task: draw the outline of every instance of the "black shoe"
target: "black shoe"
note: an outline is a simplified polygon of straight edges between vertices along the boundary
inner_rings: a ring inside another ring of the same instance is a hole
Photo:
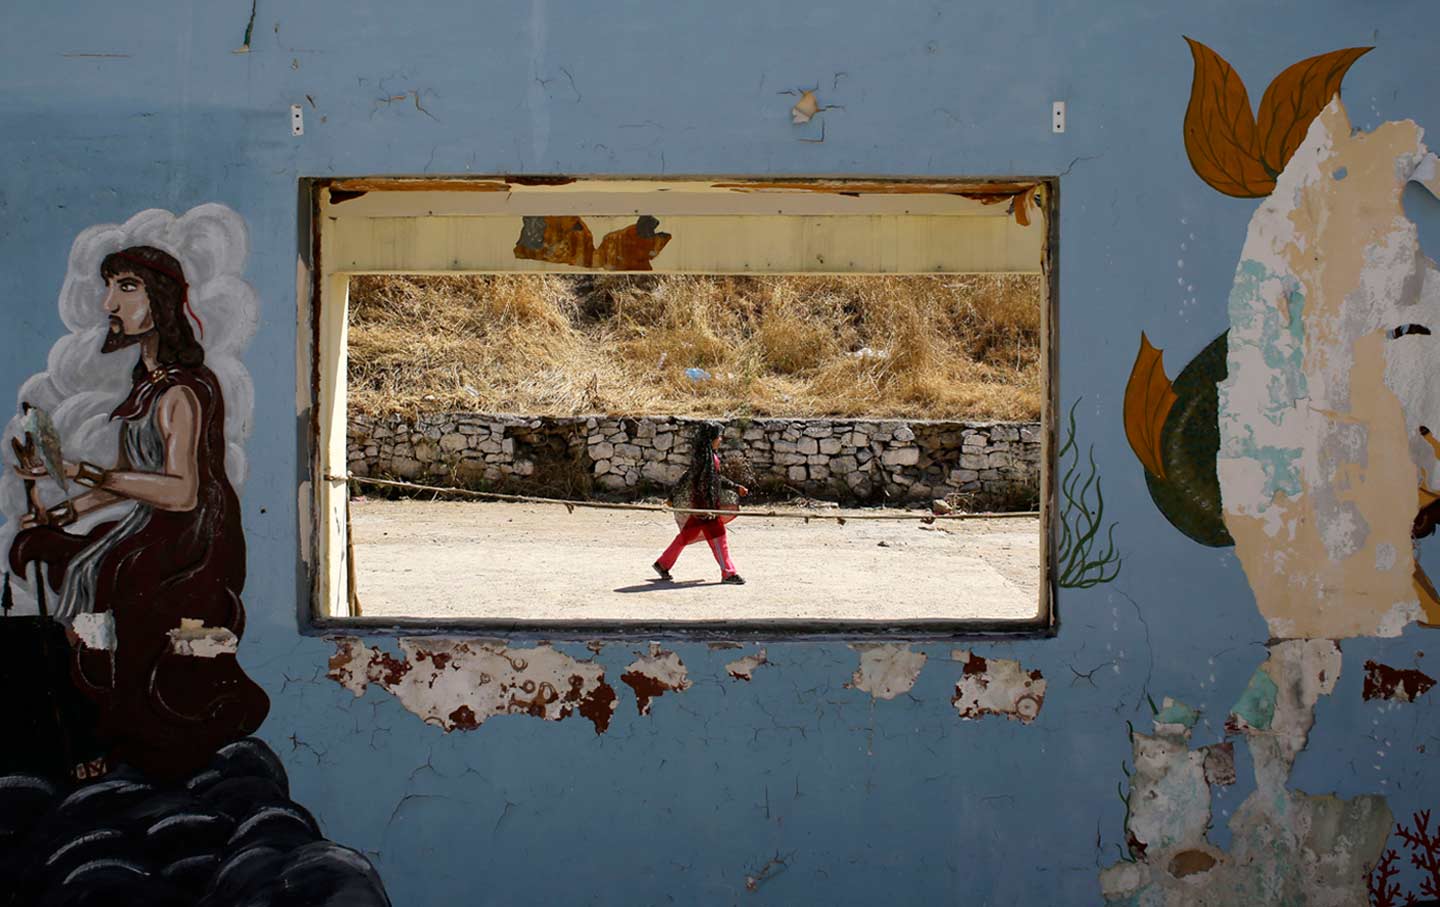
[[[661,580],[667,581],[671,581],[673,578],[670,572],[657,561],[652,566]]]
[[[747,582],[738,573],[722,578],[721,584],[743,585]]]

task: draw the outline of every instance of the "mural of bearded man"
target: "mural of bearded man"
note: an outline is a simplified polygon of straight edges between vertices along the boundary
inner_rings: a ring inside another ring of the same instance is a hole
[[[44,564],[47,584],[57,598],[51,616],[71,626],[83,615],[88,634],[71,633],[75,646],[72,674],[80,690],[99,707],[98,735],[111,746],[110,756],[156,776],[179,777],[205,764],[218,747],[257,730],[269,710],[268,697],[240,668],[233,651],[246,623],[241,599],[246,567],[239,501],[225,471],[225,404],[219,379],[205,366],[205,351],[191,326],[187,282],[179,260],[158,248],[138,244],[107,255],[100,266],[109,325],[100,354],[140,346],[128,394],[110,415],[120,434],[117,461],[110,467],[65,461],[65,478],[88,489],[84,494],[26,515],[8,554],[11,570],[24,577],[34,563]],[[64,528],[92,511],[128,502],[130,511],[81,535]],[[204,658],[183,643],[198,633],[212,643]],[[44,466],[25,461],[17,468],[25,479],[43,479]]]

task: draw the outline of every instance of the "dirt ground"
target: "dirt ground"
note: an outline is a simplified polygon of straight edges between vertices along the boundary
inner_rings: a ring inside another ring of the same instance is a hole
[[[669,514],[578,509],[571,513],[556,505],[368,499],[352,503],[357,588],[363,615],[536,620],[716,620],[814,619],[821,620],[1034,618],[1039,602],[1039,526],[1036,518],[938,522],[931,527],[917,521],[834,521],[741,517],[728,525],[731,554],[746,586],[720,586],[719,568],[703,541],[686,549],[673,570],[674,582],[659,581],[650,566],[677,531]],[[840,514],[900,512],[830,510],[810,513]]]

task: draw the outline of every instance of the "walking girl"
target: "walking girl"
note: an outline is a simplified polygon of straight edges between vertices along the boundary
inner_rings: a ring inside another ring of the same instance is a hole
[[[721,442],[721,430],[719,424],[704,422],[697,428],[692,444],[692,458],[690,466],[676,488],[671,505],[683,509],[714,510],[726,505],[727,491],[745,497],[749,490],[720,474],[718,450]],[[661,579],[672,580],[670,571],[684,548],[703,536],[721,568],[721,583],[741,585],[746,582],[737,572],[729,553],[725,524],[731,518],[691,513],[686,518],[678,534],[652,567]]]

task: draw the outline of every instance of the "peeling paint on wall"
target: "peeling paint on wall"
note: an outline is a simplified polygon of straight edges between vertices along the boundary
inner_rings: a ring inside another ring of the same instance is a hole
[[[766,649],[761,648],[758,652],[727,663],[726,668],[727,672],[732,678],[745,681],[750,681],[754,670],[760,666],[768,664]]]
[[[1025,671],[1018,661],[982,657],[966,650],[955,650],[951,657],[962,664],[962,675],[956,684],[956,691],[952,701],[960,718],[969,720],[989,715],[999,715],[1028,725],[1037,718],[1045,701],[1046,682],[1039,670]]]
[[[1354,131],[1338,97],[1322,110],[1251,222],[1229,301],[1228,376],[1219,383],[1220,448],[1217,463],[1225,523],[1273,638],[1393,636],[1425,613],[1436,623],[1440,610],[1413,555],[1412,526],[1419,507],[1417,485],[1435,463],[1420,428],[1440,415],[1440,385],[1435,385],[1428,338],[1395,330],[1410,323],[1440,323],[1440,271],[1421,253],[1416,225],[1407,218],[1400,198],[1413,179],[1436,191],[1435,162],[1414,122],[1388,122],[1367,133]]]
[[[582,218],[577,216],[524,216],[520,235],[513,250],[516,258],[605,270],[652,271],[651,261],[660,254],[671,239],[670,233],[658,232],[659,220],[651,215],[641,215],[635,224],[606,234],[596,248],[593,243],[593,234]]]
[[[517,651],[502,644],[445,638],[403,638],[398,641],[403,657],[398,658],[376,647],[368,647],[357,637],[334,638],[338,650],[329,660],[328,677],[360,697],[371,683],[380,685],[420,718],[445,730],[473,730],[495,715],[522,714],[558,722],[578,713],[592,722],[598,735],[607,729],[616,704],[615,690],[605,681],[602,665],[578,660],[547,645]]]
[[[857,644],[850,647],[860,653],[860,663],[847,686],[870,694],[873,698],[890,700],[910,691],[928,658],[925,654],[910,651],[908,647],[898,644]]]
[[[1367,795],[1344,801],[1333,795],[1309,795],[1286,787],[1294,760],[1307,741],[1318,699],[1332,692],[1339,677],[1341,654],[1334,641],[1284,641],[1270,646],[1270,656],[1255,674],[1269,683],[1252,683],[1233,710],[1226,728],[1246,739],[1254,766],[1256,789],[1231,816],[1232,843],[1228,851],[1217,848],[1206,837],[1212,820],[1211,785],[1234,781],[1234,756],[1231,742],[1190,749],[1191,726],[1157,719],[1155,735],[1131,734],[1135,769],[1130,779],[1125,830],[1130,857],[1102,871],[1101,886],[1107,905],[1162,905],[1166,907],[1227,907],[1238,904],[1301,904],[1337,907],[1366,903],[1366,872],[1379,858],[1393,819],[1383,797]]]
[[[180,628],[168,631],[171,652],[178,655],[205,658],[214,658],[223,655],[234,655],[238,650],[239,639],[231,629],[223,627],[207,627],[202,620],[182,619]]]
[[[1366,671],[1362,692],[1363,700],[1382,699],[1412,702],[1435,686],[1435,680],[1419,670],[1411,669],[1398,669],[1372,661],[1367,660],[1364,665]]]
[[[1207,782],[1214,786],[1230,786],[1236,784],[1237,778],[1233,742],[1226,741],[1221,743],[1209,745],[1201,748],[1204,755],[1203,769]]]
[[[649,715],[651,701],[667,692],[683,692],[692,686],[685,666],[674,652],[664,650],[657,644],[651,643],[649,655],[641,655],[628,666],[620,679],[635,691],[638,714]]]
[[[113,615],[108,612],[78,614],[70,627],[84,647],[95,650],[114,651],[117,643]]]

